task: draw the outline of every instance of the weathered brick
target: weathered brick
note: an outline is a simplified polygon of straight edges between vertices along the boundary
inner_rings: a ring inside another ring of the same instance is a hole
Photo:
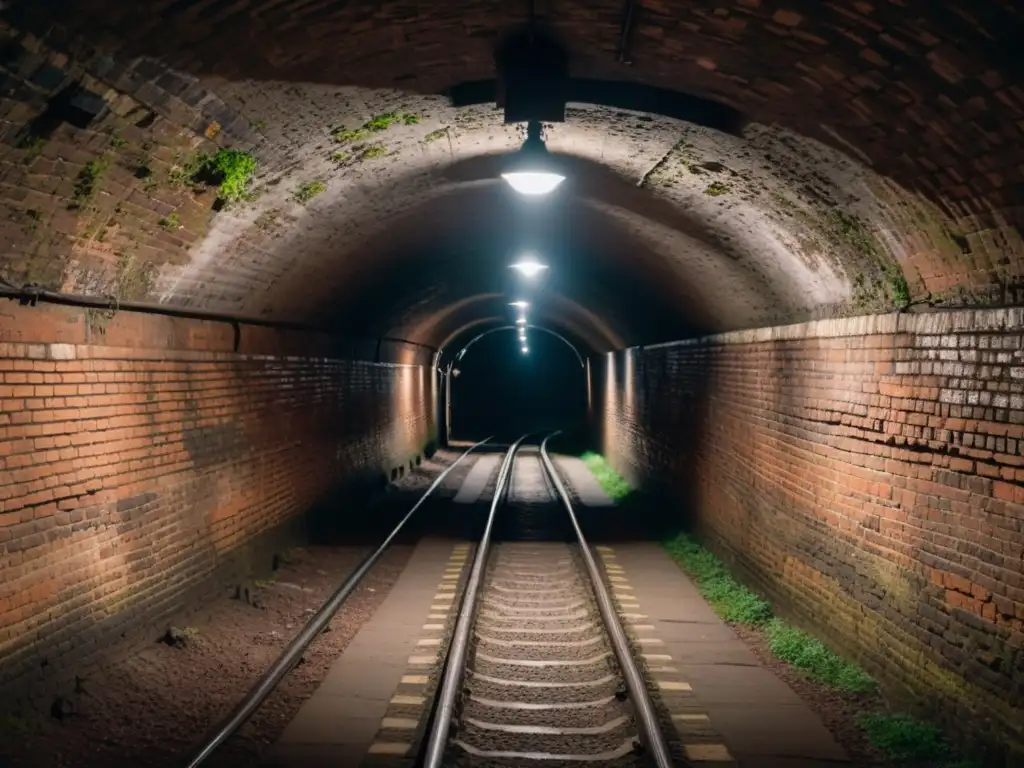
[[[960,372],[936,376],[936,387],[926,386],[914,368],[937,345],[936,336],[908,333],[901,341],[909,366],[898,374],[848,366],[848,361],[870,356],[880,349],[870,336],[856,335],[856,320],[787,327],[775,342],[756,342],[759,331],[745,331],[632,352],[628,367],[623,354],[590,360],[594,422],[609,460],[632,481],[679,498],[708,543],[773,600],[778,610],[863,662],[884,681],[928,699],[963,728],[988,721],[988,727],[1019,741],[1024,737],[1019,677],[963,650],[973,644],[989,649],[994,658],[1012,658],[1016,647],[1004,628],[1024,615],[1024,592],[1019,555],[1024,549],[1024,485],[1016,480],[1017,455],[998,451],[997,439],[1007,441],[1007,412],[990,409],[971,415],[951,411],[926,428],[918,416],[948,392],[970,383]],[[943,348],[1024,344],[1024,321],[1011,312],[992,334],[980,330],[940,336]],[[848,405],[851,393],[886,392],[891,399],[858,416]],[[1019,390],[1008,368],[989,372],[985,385]],[[979,443],[992,445],[981,462],[956,455]],[[957,685],[940,687],[931,669],[955,670]],[[905,320],[910,330],[942,322],[921,316]],[[964,326],[985,328],[985,313],[965,315]],[[874,466],[864,460],[873,455],[884,457]],[[993,701],[1017,701],[1008,710]]]
[[[198,582],[232,551],[304,511],[349,475],[406,462],[421,451],[432,434],[432,406],[418,383],[431,381],[420,369],[341,359],[333,353],[334,341],[270,332],[256,336],[235,354],[232,334],[203,334],[209,324],[121,314],[110,332],[122,346],[67,344],[51,383],[33,383],[35,366],[54,365],[36,355],[34,344],[0,344],[4,359],[26,364],[2,390],[12,418],[39,413],[39,420],[0,440],[0,634],[20,627],[0,658],[0,690],[23,670],[26,658],[46,655],[55,669],[119,640],[111,626],[137,626],[137,615],[151,620],[174,607],[165,593]],[[0,334],[39,342],[80,321],[81,310],[18,307],[0,317]],[[96,570],[92,558],[107,559],[115,552],[142,580],[122,580],[117,569]],[[83,632],[96,632],[91,614],[102,606],[111,618],[91,642]],[[4,611],[8,591],[19,599],[16,611]],[[12,396],[40,391],[49,396],[22,401]],[[196,350],[217,349],[216,357],[196,359]],[[82,370],[95,384],[70,383]],[[132,609],[121,619],[114,605],[128,606]],[[48,631],[25,631],[25,621]],[[263,354],[272,340],[277,354]],[[168,420],[152,418],[166,411]]]

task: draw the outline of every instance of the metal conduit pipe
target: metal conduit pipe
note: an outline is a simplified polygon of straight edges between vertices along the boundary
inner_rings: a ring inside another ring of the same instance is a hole
[[[423,768],[440,768],[446,747],[451,723],[455,709],[455,701],[462,679],[473,625],[478,594],[483,578],[496,511],[503,501],[516,452],[527,435],[523,435],[511,445],[500,467],[496,486],[485,528],[475,554],[472,569],[465,588],[456,625],[450,645],[444,675],[437,702],[423,764]]]
[[[467,449],[448,467],[437,478],[376,550],[364,559],[339,588],[332,594],[235,708],[207,737],[202,746],[187,764],[188,768],[195,768],[200,765],[253,714],[288,672],[297,664],[306,648],[320,634],[366,574],[382,555],[411,517],[456,466],[473,451],[489,441],[490,437]]]
[[[238,326],[243,325],[328,334],[342,339],[354,341],[376,341],[379,347],[381,342],[401,344],[422,348],[436,354],[440,351],[435,347],[404,339],[388,336],[369,338],[350,337],[340,334],[335,329],[297,321],[288,321],[191,309],[158,303],[135,301],[121,301],[111,297],[58,293],[31,285],[20,288],[0,284],[0,298],[15,300],[24,306],[34,306],[40,302],[81,308],[132,312],[231,324],[236,328],[236,348],[238,340]]]
[[[546,450],[548,440],[561,432],[556,432],[542,440],[540,451],[543,466],[552,481],[567,512],[579,542],[581,552],[594,592],[600,613],[621,669],[639,721],[644,745],[656,768],[672,768],[673,763],[668,746],[660,729],[655,711],[645,683],[633,657],[630,646],[598,567],[576,517],[571,499]]]

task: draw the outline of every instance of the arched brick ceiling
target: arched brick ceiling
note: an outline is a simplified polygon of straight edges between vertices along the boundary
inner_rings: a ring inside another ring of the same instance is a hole
[[[494,77],[493,50],[498,34],[524,21],[527,2],[355,2],[184,0],[137,5],[98,0],[59,4],[62,32],[54,31],[52,3],[17,6],[19,24],[58,38],[102,81],[152,108],[166,124],[195,132],[206,113],[168,83],[180,82],[216,95],[233,121],[221,120],[218,145],[251,147],[259,162],[256,199],[212,216],[189,240],[150,257],[160,269],[146,294],[164,302],[285,317],[314,317],[436,344],[482,317],[499,317],[510,295],[505,264],[522,247],[536,248],[555,266],[536,316],[601,347],[666,339],[693,331],[746,327],[826,315],[884,311],[898,303],[901,270],[912,298],[944,304],[1017,302],[1023,299],[1024,85],[1010,48],[1022,28],[1022,11],[1011,2],[936,3],[929,0],[829,3],[806,0],[663,3],[643,2],[627,48],[632,65],[618,63],[621,1],[537,2],[537,11],[571,50],[572,75],[643,82],[716,99],[740,109],[750,120],[741,139],[668,118],[572,104],[565,123],[546,126],[548,147],[571,162],[570,179],[547,208],[518,201],[495,178],[494,156],[517,149],[523,134],[492,107],[452,108],[438,92],[458,82]],[[387,154],[367,158],[329,136],[335,126],[355,128],[376,115],[396,111],[417,116],[415,124],[396,124],[371,138]],[[294,199],[298,186],[323,180],[327,190],[302,205]],[[65,288],[87,283],[89,259],[81,257]],[[166,67],[195,80],[175,80]]]

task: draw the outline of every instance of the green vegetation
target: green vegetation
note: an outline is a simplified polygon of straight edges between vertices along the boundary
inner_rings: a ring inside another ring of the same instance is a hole
[[[856,217],[834,207],[827,212],[826,229],[839,240],[845,242],[861,255],[874,257],[878,259],[883,251],[871,231]]]
[[[430,132],[424,136],[423,141],[425,143],[429,143],[440,139],[444,137],[448,134],[448,127],[444,127]]]
[[[368,139],[371,135],[371,130],[364,128],[359,128],[350,130],[340,127],[332,130],[330,135],[333,140],[339,143],[347,143],[361,141]]]
[[[834,653],[818,640],[802,630],[789,626],[777,618],[772,618],[765,626],[765,632],[771,652],[778,658],[803,671],[812,679],[838,689],[854,693],[867,693],[875,690],[875,681],[859,667]]]
[[[580,458],[590,470],[606,494],[615,502],[619,502],[626,498],[633,490],[628,483],[613,469],[608,464],[602,455],[592,452],[586,452]]]
[[[908,307],[911,303],[911,297],[908,283],[899,264],[895,264],[888,270],[889,289],[892,300],[895,306],[900,309]]]
[[[924,765],[937,768],[970,768],[982,765],[974,761],[958,759],[952,756],[950,747],[937,726],[923,722],[905,714],[865,713],[858,717],[858,725],[864,730],[872,744],[881,750],[890,761],[899,764]]]
[[[406,125],[411,125],[419,123],[420,119],[418,115],[399,112],[389,112],[376,115],[361,126],[354,129],[347,129],[341,126],[335,128],[330,131],[331,138],[338,143],[348,143],[362,141],[370,138],[372,134],[386,130],[396,123],[402,123]]]
[[[772,618],[769,604],[733,578],[718,558],[687,534],[681,533],[664,544],[672,558],[696,580],[701,594],[720,617],[727,621],[751,625],[760,625]]]
[[[255,158],[249,153],[233,149],[221,149],[211,158],[207,162],[207,170],[219,180],[218,196],[226,202],[236,202],[246,197],[251,179],[255,173],[257,164]]]
[[[114,135],[112,135],[109,141],[109,146],[114,149],[118,149],[123,148],[127,146],[129,142],[121,137]]]
[[[169,180],[175,184],[199,184],[218,187],[218,200],[227,204],[251,198],[249,185],[256,170],[257,164],[255,157],[250,153],[235,149],[219,149],[215,155],[197,153],[169,174]]]
[[[350,158],[350,153],[342,151],[336,151],[331,154],[330,159],[334,162],[340,164],[347,162]]]
[[[71,208],[80,209],[85,207],[95,194],[99,181],[109,164],[106,158],[97,158],[87,162],[76,178]]]
[[[164,229],[168,231],[175,231],[179,229],[181,225],[178,213],[175,211],[170,214],[166,217],[159,220],[158,224]]]
[[[295,194],[295,200],[301,204],[305,204],[326,190],[328,185],[319,179],[302,183],[298,188]]]
[[[727,193],[732,188],[728,185],[717,181],[711,183],[705,190],[705,194],[711,196],[721,196]]]
[[[382,143],[365,148],[360,154],[360,159],[370,159],[380,157],[387,154],[387,148]]]

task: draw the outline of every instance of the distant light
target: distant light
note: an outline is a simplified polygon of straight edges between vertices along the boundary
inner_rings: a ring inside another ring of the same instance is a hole
[[[529,303],[525,301],[520,300],[516,301],[510,303],[509,305],[522,309],[526,309],[529,307]]]
[[[515,321],[517,325],[523,325],[525,326],[527,322],[526,318],[519,318]]]
[[[529,196],[540,196],[549,194],[566,178],[561,175],[549,172],[510,172],[501,174],[508,184],[518,193]]]
[[[528,351],[528,347],[524,346],[523,348],[522,346],[522,352],[523,354],[527,354],[529,350]]]
[[[532,259],[524,259],[524,260],[512,265],[511,268],[518,270],[527,278],[532,278],[544,270],[548,269],[547,265],[542,264]]]

